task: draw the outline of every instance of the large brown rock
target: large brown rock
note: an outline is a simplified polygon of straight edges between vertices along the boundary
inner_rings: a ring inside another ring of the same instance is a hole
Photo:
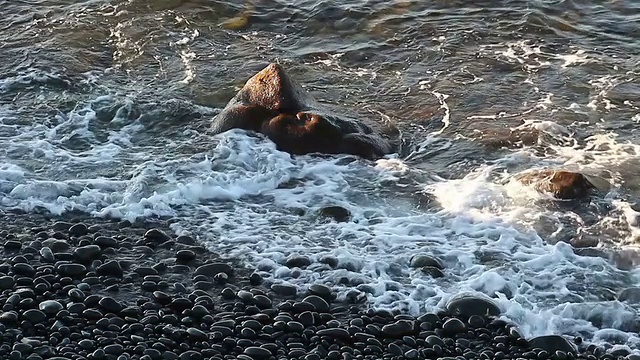
[[[574,199],[586,196],[597,187],[586,176],[580,173],[560,170],[545,169],[545,170],[530,171],[516,176],[517,180],[524,185],[533,186],[537,191],[549,194],[558,199]]]
[[[246,82],[244,86],[219,114],[214,119],[212,127],[216,134],[237,128],[262,133],[275,143],[278,149],[294,154],[322,153],[329,154],[351,154],[371,159],[380,157],[393,151],[394,146],[387,137],[377,133],[368,125],[342,115],[333,114],[319,103],[294,80],[288,76],[279,64],[270,64]]]

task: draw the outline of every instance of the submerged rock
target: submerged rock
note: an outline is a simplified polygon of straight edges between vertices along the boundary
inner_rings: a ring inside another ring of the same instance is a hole
[[[482,316],[497,316],[500,314],[500,310],[496,304],[488,298],[484,298],[468,295],[465,295],[456,297],[449,301],[446,307],[448,311],[457,316],[468,317],[475,315]]]
[[[558,199],[574,199],[586,196],[596,188],[591,179],[581,173],[559,170],[553,170],[547,169],[545,170],[531,171],[516,176],[516,180],[524,185],[531,186],[540,192],[549,194]]]
[[[319,210],[319,215],[323,217],[332,219],[338,222],[348,222],[351,218],[351,214],[349,210],[340,206],[328,206],[323,208]]]
[[[329,154],[350,154],[372,159],[380,157],[393,151],[393,146],[387,138],[375,133],[370,126],[341,115],[333,114],[319,103],[294,80],[277,64],[271,64],[247,81],[244,86],[219,114],[215,117],[212,125],[214,133],[218,134],[236,128],[262,133],[275,143],[278,149],[294,154],[322,153]]]

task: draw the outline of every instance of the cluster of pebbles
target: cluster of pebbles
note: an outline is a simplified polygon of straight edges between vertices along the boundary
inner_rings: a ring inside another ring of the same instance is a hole
[[[0,236],[0,359],[18,360],[23,359],[195,360],[208,359],[303,359],[307,360],[336,359],[616,359],[639,360],[639,356],[620,351],[611,353],[595,346],[557,336],[524,339],[515,327],[497,318],[499,310],[490,300],[462,297],[453,300],[439,313],[413,317],[405,314],[370,309],[361,303],[339,302],[329,286],[313,283],[306,289],[266,283],[261,276],[236,261],[222,258],[199,245],[189,236],[172,237],[165,224],[136,224],[84,218],[63,220],[32,214],[3,214]]]

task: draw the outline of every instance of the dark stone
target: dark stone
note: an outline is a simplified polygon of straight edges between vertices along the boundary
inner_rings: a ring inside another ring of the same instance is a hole
[[[56,267],[56,271],[62,276],[67,276],[72,278],[79,277],[83,276],[87,270],[85,266],[81,264],[73,263],[62,263]]]
[[[262,133],[275,143],[279,150],[295,154],[321,153],[336,154],[343,153],[356,155],[368,158],[377,158],[393,151],[393,146],[387,139],[375,133],[371,127],[346,117],[333,114],[322,106],[296,82],[286,74],[283,68],[277,64],[271,64],[247,81],[245,85],[218,115],[214,119],[212,126],[214,135],[236,128]]]
[[[15,252],[19,251],[22,247],[22,244],[18,241],[13,240],[9,240],[4,243],[4,248],[5,252]]]
[[[456,297],[449,301],[447,305],[447,310],[452,314],[464,317],[469,317],[473,315],[486,316],[497,316],[500,314],[500,310],[494,302],[488,299],[470,296],[464,296]]]
[[[88,229],[86,225],[82,223],[78,223],[70,227],[68,231],[70,236],[80,237],[88,234]]]
[[[41,302],[39,305],[39,309],[45,313],[46,314],[53,315],[57,313],[64,308],[62,304],[61,305],[58,301],[52,300],[48,300]]]
[[[123,309],[123,305],[119,302],[113,298],[108,296],[100,299],[98,303],[99,306],[106,311],[111,313],[118,314]]]
[[[259,274],[254,272],[250,275],[249,280],[251,285],[256,286],[262,284],[263,280],[262,276]]]
[[[460,320],[456,318],[449,318],[443,325],[443,330],[450,334],[455,334],[460,333],[464,331],[466,331],[466,327],[464,323]]]
[[[37,324],[46,320],[48,318],[47,317],[44,312],[34,309],[29,309],[22,314],[22,317],[33,324]]]
[[[122,354],[124,351],[124,349],[122,345],[118,344],[111,344],[104,347],[104,351],[106,354],[113,355],[117,356]]]
[[[217,262],[218,263],[211,263],[202,265],[198,267],[195,271],[195,275],[213,276],[221,272],[226,273],[228,275],[232,275],[233,269],[229,264]]]
[[[171,240],[171,237],[161,230],[157,229],[149,229],[144,235],[144,239],[155,243],[160,244],[165,242]]]
[[[414,268],[433,267],[441,270],[445,268],[444,267],[441,261],[431,256],[427,255],[416,255],[411,258],[410,262],[410,266]]]
[[[94,244],[102,248],[114,248],[118,247],[118,243],[117,240],[111,237],[101,236],[99,236],[94,239]]]
[[[0,290],[3,290],[12,289],[15,283],[13,277],[9,276],[1,276],[0,279]]]
[[[328,337],[340,339],[347,340],[351,338],[351,334],[345,329],[341,328],[330,328],[326,329],[318,330],[316,334],[319,336],[328,336]]]
[[[290,268],[298,267],[299,268],[304,268],[310,265],[311,265],[311,261],[308,257],[304,256],[292,255],[294,256],[291,256],[285,261],[285,265]]]
[[[209,338],[208,337],[206,333],[196,328],[192,327],[187,329],[187,332],[190,337],[197,341],[205,341]]]
[[[332,294],[331,289],[327,286],[320,284],[311,284],[308,289],[310,294],[319,296],[327,300],[332,300]]]
[[[73,253],[77,261],[84,263],[89,263],[94,260],[99,258],[102,253],[102,249],[97,245],[89,245],[76,248]]]
[[[330,312],[330,307],[326,300],[316,295],[309,295],[303,299],[303,302],[309,303],[313,305],[316,311],[317,311],[321,313],[325,313]]]
[[[620,292],[618,299],[619,301],[624,302],[635,305],[640,304],[640,287],[630,287],[632,288],[627,288]]]
[[[577,353],[576,347],[565,338],[561,336],[557,335],[547,335],[545,336],[540,336],[533,338],[529,340],[530,346],[533,348],[537,348],[542,349],[549,353],[549,354],[553,354],[557,351],[562,351],[566,353]]]
[[[247,347],[244,351],[244,353],[254,359],[267,359],[272,356],[272,353],[268,350],[264,348],[260,347],[252,346],[251,347]]]
[[[99,266],[96,270],[96,274],[103,276],[118,277],[122,277],[124,273],[122,268],[119,262],[115,260],[111,260]]]
[[[329,206],[319,209],[319,216],[332,219],[337,222],[347,222],[351,220],[351,215],[350,211],[343,207],[339,206]]]
[[[196,253],[190,250],[179,250],[176,254],[176,260],[179,262],[186,263],[192,261],[196,259]]]
[[[388,324],[383,326],[381,330],[384,335],[388,337],[396,338],[400,338],[406,335],[411,335],[414,331],[414,325],[413,321],[407,320],[399,320],[395,322],[390,324]]]
[[[295,285],[283,284],[274,284],[269,288],[275,293],[284,296],[295,296],[297,293],[297,288]]]

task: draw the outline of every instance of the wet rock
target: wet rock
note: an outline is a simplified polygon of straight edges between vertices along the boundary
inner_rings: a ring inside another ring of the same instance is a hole
[[[88,229],[86,225],[82,223],[78,223],[70,227],[68,231],[70,236],[78,237],[89,234],[88,233]]]
[[[420,269],[423,273],[428,275],[434,278],[441,278],[445,276],[445,275],[442,270],[432,266],[425,266]]]
[[[275,284],[271,285],[271,290],[275,293],[284,296],[295,296],[297,293],[297,288],[295,285],[283,284]]]
[[[159,244],[163,243],[167,241],[171,240],[171,237],[161,230],[157,229],[149,229],[144,235],[144,239],[151,242]]]
[[[299,268],[304,268],[310,265],[311,265],[311,261],[308,257],[304,256],[297,255],[293,255],[286,259],[285,265],[290,268],[298,267]]]
[[[625,290],[621,291],[618,297],[618,300],[622,302],[626,302],[630,304],[634,304],[635,305],[640,304],[640,287],[630,287],[632,288],[623,289]]]
[[[416,255],[411,258],[410,262],[410,266],[414,268],[433,267],[441,270],[445,268],[444,267],[441,261],[434,257],[427,255]]]
[[[482,298],[468,295],[454,297],[447,305],[447,310],[453,314],[464,317],[469,317],[474,315],[485,316],[497,316],[500,314],[500,310],[496,304],[489,299]]]
[[[466,330],[466,327],[464,323],[460,320],[456,318],[449,318],[443,325],[443,330],[450,334],[455,334],[460,333]]]
[[[196,259],[196,255],[193,251],[184,249],[186,250],[179,250],[176,254],[176,261],[183,263],[186,263],[192,261]]]
[[[252,346],[245,349],[243,353],[254,359],[267,359],[272,356],[271,352],[265,348]]]
[[[349,210],[340,206],[329,206],[319,209],[319,216],[332,219],[337,222],[347,222],[351,220],[351,214]]]
[[[64,308],[62,304],[61,305],[58,301],[52,300],[48,300],[41,302],[39,305],[39,309],[45,313],[51,315],[56,314],[56,313]]]
[[[115,260],[111,260],[97,267],[96,272],[97,274],[102,276],[119,277],[123,276],[124,272],[119,262]]]
[[[596,187],[588,177],[580,173],[558,170],[539,170],[537,171],[530,171],[516,176],[515,179],[524,185],[531,186],[539,192],[546,193],[558,199],[574,199],[586,196]]]
[[[113,298],[108,296],[100,299],[98,303],[99,306],[106,311],[111,313],[118,314],[123,308],[122,304]]]
[[[286,74],[283,68],[277,64],[270,64],[246,82],[244,86],[219,114],[214,119],[212,126],[214,135],[236,128],[262,133],[275,143],[278,149],[294,154],[323,153],[334,154],[343,153],[356,155],[368,158],[377,158],[394,150],[390,140],[375,133],[371,127],[344,116],[338,116],[322,106],[296,82]]]
[[[325,313],[330,311],[330,307],[326,300],[316,295],[309,295],[303,299],[303,302],[307,303],[312,304],[316,311],[321,313],[325,312]]]
[[[102,249],[97,245],[89,245],[76,248],[73,253],[76,260],[82,263],[89,263],[94,260],[100,257],[102,253]]]
[[[47,317],[44,312],[34,309],[29,309],[22,314],[23,319],[27,320],[33,324],[37,324],[46,320],[48,318]]]
[[[81,264],[73,263],[63,263],[56,266],[56,271],[62,276],[66,276],[74,278],[75,277],[80,277],[85,274],[87,270],[85,266]]]
[[[330,288],[327,286],[320,284],[311,284],[308,289],[310,294],[319,296],[326,300],[331,300],[333,295]]]
[[[549,353],[549,354],[553,354],[557,351],[562,351],[566,353],[576,353],[577,351],[576,347],[565,338],[561,336],[557,335],[547,335],[533,338],[529,340],[530,346],[533,348],[537,348],[542,349]]]
[[[229,264],[218,262],[212,263],[202,265],[195,270],[195,275],[203,275],[212,277],[217,274],[223,272],[228,275],[232,275],[233,269]]]
[[[94,239],[94,244],[100,247],[101,248],[117,248],[118,244],[117,240],[111,237],[101,236],[99,236]]]

